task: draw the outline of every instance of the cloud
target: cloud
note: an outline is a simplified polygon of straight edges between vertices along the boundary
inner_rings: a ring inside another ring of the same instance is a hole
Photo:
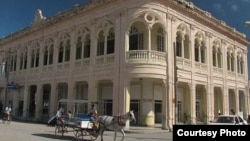
[[[222,6],[222,4],[220,3],[215,3],[211,6],[218,12],[224,12]]]
[[[229,1],[229,0],[225,3],[222,3],[222,1],[215,3],[212,5],[215,10],[220,13],[226,13],[225,11],[231,10],[229,11],[234,12],[238,12],[239,10],[239,4],[234,1]],[[243,0],[246,2],[250,2],[250,0]]]
[[[240,7],[236,4],[232,4],[234,5],[230,5],[232,6],[230,7],[233,12],[237,12],[239,8]]]
[[[242,0],[243,2],[250,3],[250,0]]]

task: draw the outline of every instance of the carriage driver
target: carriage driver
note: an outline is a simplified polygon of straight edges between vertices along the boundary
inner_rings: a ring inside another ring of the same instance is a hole
[[[89,111],[88,116],[89,116],[91,120],[94,124],[95,125],[97,117],[97,111],[94,104],[91,104],[91,109]]]
[[[62,117],[62,116],[64,112],[64,111],[63,107],[59,107],[61,108],[57,111],[56,116],[57,120],[61,123],[64,124]]]

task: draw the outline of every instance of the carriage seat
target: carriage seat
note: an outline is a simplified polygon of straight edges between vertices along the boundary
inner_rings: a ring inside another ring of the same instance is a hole
[[[91,129],[93,128],[93,124],[90,118],[87,114],[78,114],[77,116],[80,120],[80,125],[78,125],[82,128]]]
[[[91,121],[90,117],[86,114],[78,114],[77,117],[82,121]]]

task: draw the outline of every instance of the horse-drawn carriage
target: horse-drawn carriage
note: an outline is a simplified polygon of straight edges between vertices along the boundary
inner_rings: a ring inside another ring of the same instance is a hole
[[[57,120],[57,122],[55,128],[55,135],[63,136],[65,134],[63,133],[73,132],[76,139],[91,138],[89,139],[94,140],[98,137],[99,133],[99,124],[93,122],[87,113],[87,110],[88,104],[98,104],[98,101],[81,100],[71,99],[62,99],[58,101],[58,109],[62,108],[63,110],[62,120]],[[67,112],[65,112],[65,109],[67,109]]]
[[[67,109],[68,113],[69,114],[64,114],[63,119],[63,123],[58,120],[55,128],[55,134],[58,135],[63,136],[65,132],[66,133],[69,132],[73,132],[76,139],[79,140],[96,140],[99,135],[101,136],[101,140],[103,140],[103,132],[107,129],[116,131],[115,132],[115,137],[113,138],[117,138],[116,137],[117,130],[121,132],[123,136],[122,140],[124,139],[125,135],[123,127],[124,127],[126,122],[129,121],[136,121],[135,117],[132,111],[127,112],[127,113],[116,116],[110,116],[106,115],[98,116],[96,120],[94,121],[91,119],[87,113],[87,108],[89,104],[98,104],[101,102],[95,101],[84,100],[70,99],[62,99],[58,101],[58,108],[62,107]],[[72,109],[72,111],[70,110],[68,109]]]

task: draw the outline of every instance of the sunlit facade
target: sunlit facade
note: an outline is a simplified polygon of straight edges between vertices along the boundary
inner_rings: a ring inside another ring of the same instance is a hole
[[[33,23],[25,28],[0,40],[0,49],[6,53],[1,53],[0,60],[9,64],[9,82],[19,86],[15,89],[8,89],[7,101],[14,109],[13,114],[17,117],[41,121],[47,121],[57,111],[57,101],[64,98],[75,99],[99,100],[98,109],[99,114],[116,115],[134,110],[139,125],[153,126],[159,123],[163,129],[171,129],[174,123],[186,123],[191,124],[205,123],[215,118],[219,114],[230,114],[230,110],[234,109],[236,113],[242,115],[246,118],[249,112],[247,49],[248,42],[245,35],[228,26],[222,21],[215,18],[208,12],[202,10],[191,3],[181,0],[96,0],[73,6],[70,10],[61,12],[50,18],[45,18],[40,10],[36,11]],[[0,78],[0,100],[5,104],[5,88],[6,80],[4,76]],[[87,105],[78,109],[83,113],[87,111]],[[73,107],[64,107],[74,112]],[[175,57],[174,46],[176,53]]]

